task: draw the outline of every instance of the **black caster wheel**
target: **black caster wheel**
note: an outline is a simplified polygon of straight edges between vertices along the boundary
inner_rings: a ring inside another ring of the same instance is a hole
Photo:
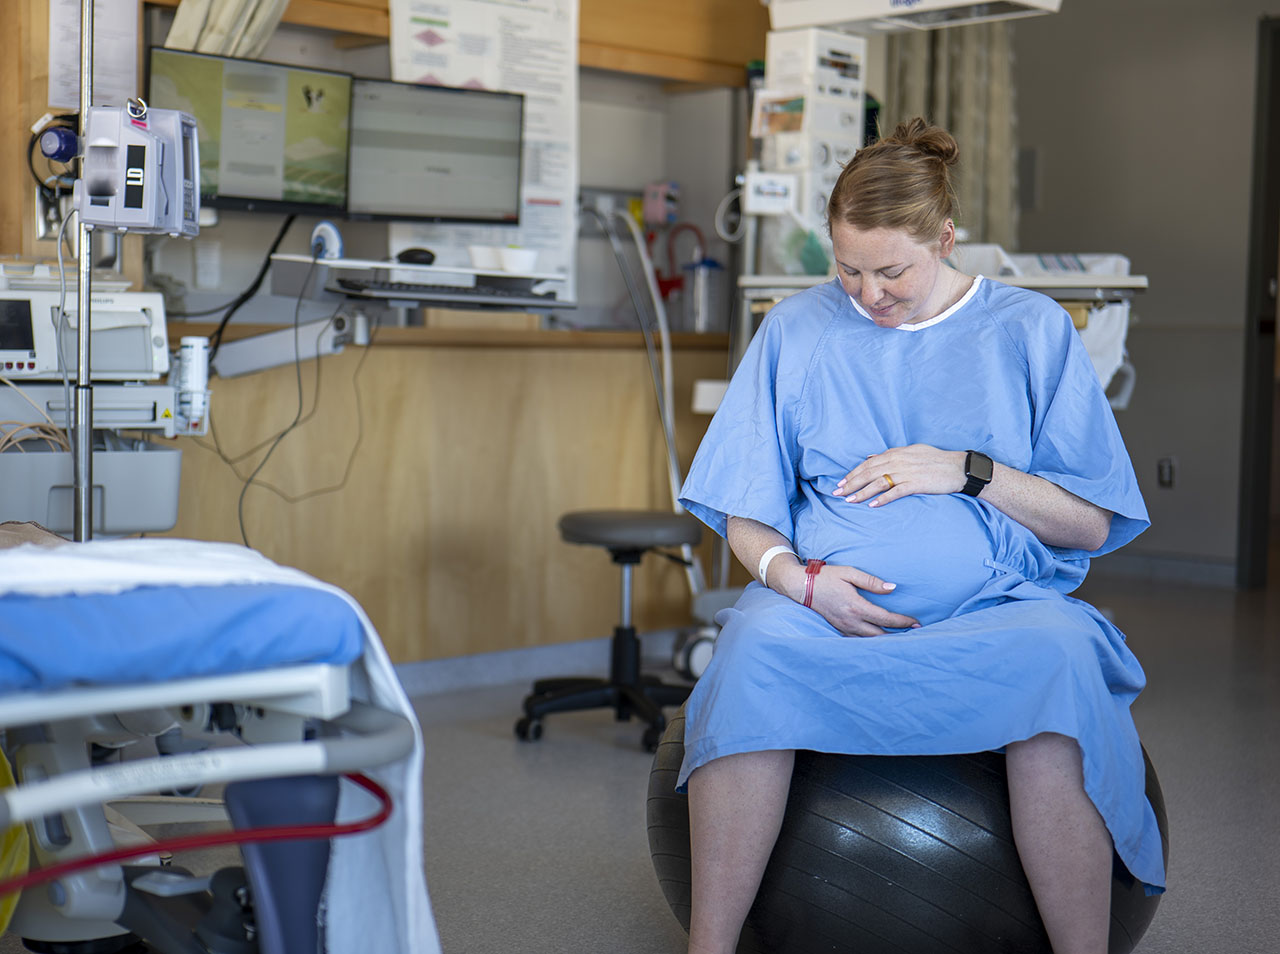
[[[542,724],[540,720],[527,717],[521,717],[515,724],[514,729],[516,736],[521,740],[527,742],[531,742],[539,740],[542,736]]]
[[[665,730],[665,725],[661,726],[650,725],[644,731],[642,737],[642,745],[645,751],[651,753],[656,753],[657,749]]]

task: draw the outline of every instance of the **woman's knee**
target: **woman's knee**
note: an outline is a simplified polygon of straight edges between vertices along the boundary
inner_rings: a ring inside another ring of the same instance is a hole
[[[1081,750],[1076,739],[1063,734],[1052,732],[1043,732],[1024,740],[1009,743],[1006,747],[1006,768],[1011,784],[1016,784],[1024,779],[1049,777],[1082,782],[1083,771]]]

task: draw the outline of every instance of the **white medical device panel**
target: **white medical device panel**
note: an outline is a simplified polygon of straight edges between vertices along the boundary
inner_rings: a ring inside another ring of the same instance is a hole
[[[88,114],[82,146],[82,176],[74,182],[73,201],[82,223],[91,227],[193,238],[198,232],[200,199],[198,141],[194,117],[173,109],[150,109],[142,102],[133,100],[125,107],[93,107]]]
[[[820,231],[825,221],[826,201],[843,167],[864,142],[867,41],[862,37],[825,29],[773,30],[766,35],[765,83],[768,90],[793,94],[803,101],[803,115],[799,130],[772,133],[763,138],[761,164],[766,171],[792,173],[798,175],[798,197],[794,207],[807,227]]]
[[[146,292],[123,292],[91,295],[90,339],[92,380],[105,381],[142,381],[159,379],[169,371],[169,351],[163,295]],[[61,366],[58,343],[58,309],[60,296],[57,291],[0,289],[0,373],[12,380],[61,380],[64,368],[73,378],[76,372],[78,319],[75,291],[65,297],[66,318],[61,322]]]

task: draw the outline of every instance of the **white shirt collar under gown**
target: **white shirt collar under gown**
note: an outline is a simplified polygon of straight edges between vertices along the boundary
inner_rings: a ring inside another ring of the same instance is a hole
[[[969,288],[959,300],[950,307],[934,317],[918,323],[905,323],[890,330],[895,330],[911,332],[920,331],[940,323],[959,310],[973,297],[984,277],[978,274],[973,280]],[[853,296],[848,296],[850,301],[857,312],[869,320],[875,321],[862,307]]]

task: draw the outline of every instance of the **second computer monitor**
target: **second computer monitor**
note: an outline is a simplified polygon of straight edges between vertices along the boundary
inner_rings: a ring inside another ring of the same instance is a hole
[[[520,94],[356,78],[353,86],[351,119],[349,217],[358,218],[506,224],[519,224],[524,97]]]

